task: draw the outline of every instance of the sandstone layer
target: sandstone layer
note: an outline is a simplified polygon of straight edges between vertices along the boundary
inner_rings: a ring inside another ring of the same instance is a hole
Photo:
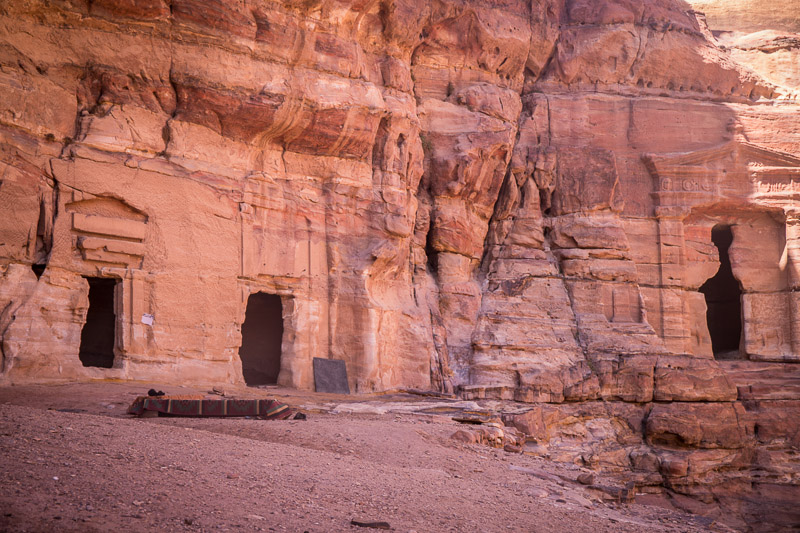
[[[285,386],[313,389],[313,357],[345,360],[351,389],[359,393],[411,387],[523,402],[609,404],[627,414],[631,430],[659,459],[637,459],[627,446],[625,456],[675,493],[714,501],[722,479],[741,483],[729,496],[744,501],[791,502],[800,484],[792,437],[800,395],[795,387],[782,390],[781,371],[800,361],[800,123],[793,37],[722,35],[688,4],[678,0],[430,0],[314,0],[303,2],[256,0],[30,0],[0,5],[0,333],[3,380],[154,379],[187,383],[242,383],[250,369],[246,357],[246,317],[278,317],[262,328],[281,346],[273,379]],[[777,40],[788,55],[776,63],[762,58]],[[107,359],[95,342],[94,329],[110,338]],[[797,515],[770,514],[785,525]],[[257,310],[257,294],[273,295]]]
[[[794,88],[800,87],[800,0],[784,0],[766,3],[749,0],[722,1],[718,0],[690,0],[690,4],[696,9],[703,12],[710,29],[720,45],[730,50],[732,58],[738,62],[749,67],[766,79],[778,85]]]

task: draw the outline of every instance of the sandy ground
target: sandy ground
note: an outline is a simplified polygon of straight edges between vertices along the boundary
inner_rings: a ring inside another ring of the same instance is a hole
[[[447,416],[412,414],[333,414],[330,407],[341,402],[403,402],[411,406],[431,399],[407,395],[340,397],[276,389],[238,389],[225,392],[236,397],[275,397],[294,406],[305,406],[308,420],[268,421],[249,419],[137,418],[124,414],[134,397],[154,387],[176,395],[204,391],[146,383],[104,383],[0,387],[0,530],[5,531],[306,531],[379,531],[351,525],[351,521],[387,521],[395,532],[475,531],[588,532],[690,532],[725,529],[696,517],[650,505],[605,503],[573,480],[582,471],[576,467],[478,445],[464,445],[449,438],[460,426]]]

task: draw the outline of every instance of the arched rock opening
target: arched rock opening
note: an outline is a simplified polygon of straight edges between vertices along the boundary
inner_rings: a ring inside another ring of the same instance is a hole
[[[712,344],[712,348],[715,358],[722,359],[735,359],[743,357],[740,350],[742,327],[741,287],[739,281],[734,277],[729,254],[729,250],[733,240],[733,234],[730,225],[716,225],[712,230],[712,241],[718,249],[719,253],[720,266],[716,274],[702,285],[699,290],[705,297],[707,308],[707,322]]]

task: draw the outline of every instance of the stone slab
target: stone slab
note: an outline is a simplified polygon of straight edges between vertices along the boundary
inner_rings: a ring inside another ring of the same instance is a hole
[[[345,361],[332,359],[314,358],[313,362],[315,385],[316,392],[343,394],[350,394],[350,390],[348,385],[346,365]]]

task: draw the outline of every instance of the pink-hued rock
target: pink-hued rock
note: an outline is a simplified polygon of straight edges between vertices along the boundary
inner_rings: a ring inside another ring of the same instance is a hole
[[[504,414],[502,418],[505,426],[513,427],[519,431],[537,441],[544,441],[548,440],[547,430],[542,411],[543,410],[539,407],[520,413],[514,413]]]
[[[738,67],[712,40],[703,22],[674,2],[544,2],[534,10],[508,1],[500,11],[476,2],[446,2],[420,8],[403,1],[386,8],[356,4],[318,12],[288,4],[124,2],[52,7],[34,3],[10,7],[3,12],[5,114],[2,202],[13,216],[4,217],[3,258],[25,264],[45,264],[81,275],[124,279],[116,345],[122,376],[157,371],[159,364],[221,365],[218,375],[237,382],[239,333],[248,294],[262,290],[282,295],[286,309],[283,383],[311,388],[311,354],[346,359],[354,389],[368,390],[415,385],[518,388],[520,398],[579,398],[731,400],[732,390],[710,362],[662,366],[665,355],[710,357],[711,347],[700,286],[717,271],[720,255],[710,236],[714,224],[732,224],[735,239],[728,254],[743,291],[743,356],[761,360],[794,360],[799,328],[790,315],[772,316],[776,307],[795,305],[788,288],[796,286],[794,216],[784,192],[797,166],[800,131],[783,118],[796,111],[789,100],[780,111],[753,106],[753,99],[774,97],[773,86]],[[174,308],[187,288],[197,299],[218,302],[215,308]],[[105,215],[100,233],[84,230],[73,217]],[[133,238],[114,228],[133,216],[145,232]],[[198,205],[188,213],[175,208],[175,197]],[[143,325],[140,316],[157,312],[165,317]],[[45,35],[63,33],[57,48]]]
[[[636,472],[636,482],[709,498],[711,483],[728,478],[738,488],[752,464],[777,465],[793,475],[767,483],[794,487],[795,474],[786,446],[797,439],[787,413],[794,413],[797,384],[778,370],[800,361],[800,105],[798,105],[796,27],[747,0],[412,0],[293,2],[286,0],[9,2],[0,7],[0,382],[144,378],[184,383],[244,383],[247,327],[253,320],[275,347],[271,381],[301,389],[314,389],[313,358],[343,359],[354,393],[413,388],[459,393],[466,398],[591,405],[567,423],[565,410],[515,422],[561,458]],[[111,368],[84,365],[79,355],[95,311],[109,319]],[[94,277],[114,281],[104,312],[89,297]],[[278,308],[247,311],[251,295],[266,292]],[[560,453],[558,443],[591,442]]]
[[[655,404],[647,417],[645,431],[648,441],[656,445],[695,448],[741,448],[753,440],[753,422],[748,420],[744,407],[739,404],[723,403],[693,403],[687,404],[674,402],[667,404]]]
[[[800,58],[800,29],[793,32],[780,32],[772,30],[764,30],[742,36],[737,32],[723,33],[718,39],[721,45],[731,50],[731,55],[736,61],[749,67],[769,81],[790,91],[800,89],[800,68],[797,63]]]
[[[663,356],[658,359],[654,372],[654,401],[733,401],[737,399],[737,389],[725,373],[714,360],[706,359],[699,359],[677,356]]]

